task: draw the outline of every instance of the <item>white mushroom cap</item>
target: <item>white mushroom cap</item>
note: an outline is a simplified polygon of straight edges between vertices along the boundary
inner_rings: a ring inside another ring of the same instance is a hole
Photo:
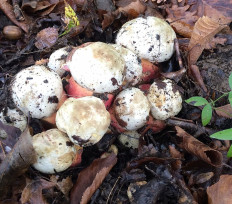
[[[168,23],[161,19],[156,17],[148,16],[150,17],[144,18],[140,17],[127,22],[122,27],[117,34],[116,43],[125,47],[131,50],[137,54],[140,58],[148,60],[152,62],[163,62],[171,58],[174,52],[174,39],[176,38],[176,34],[172,28]]]
[[[121,133],[119,136],[119,140],[124,146],[135,149],[138,148],[139,143],[139,139],[141,135],[136,131],[128,131]]]
[[[11,109],[7,108],[6,116],[3,112],[0,112],[0,121],[4,124],[16,127],[20,129],[23,132],[27,125],[27,119],[25,115],[20,111],[16,109]],[[8,136],[4,130],[0,130],[0,137],[5,138]]]
[[[72,47],[66,46],[68,47],[64,47],[59,49],[52,53],[49,59],[48,66],[49,68],[53,70],[60,76],[61,76],[66,72],[64,71],[66,70],[62,69],[62,65],[66,62],[66,59],[71,50],[70,48]]]
[[[124,90],[118,94],[115,100],[114,107],[115,115],[117,120],[120,125],[128,130],[136,130],[140,128],[146,124],[149,115],[150,109],[150,105],[144,93],[137,88],[129,88]]]
[[[32,137],[33,146],[37,156],[37,162],[33,164],[33,167],[39,171],[43,173],[47,173],[49,174],[63,171],[70,167],[77,153],[76,148],[73,143],[72,144],[66,134],[62,132],[57,129],[51,129],[44,132],[37,134],[36,135]]]
[[[182,108],[182,98],[180,93],[175,87],[175,86],[171,80],[167,79],[166,79],[162,81],[160,80],[155,80],[155,81],[150,87],[147,97],[151,105],[151,112],[154,118],[157,119],[161,120],[165,120],[170,117],[174,116],[178,114]]]
[[[142,75],[142,71],[143,71],[140,58],[133,52],[130,50],[121,46],[116,44],[112,44],[113,47],[121,54],[125,61],[126,65],[126,69],[125,78],[126,82],[128,82],[133,86],[137,84],[139,82]]]
[[[28,68],[24,69],[17,74],[14,79],[11,86],[12,96],[14,102],[17,107],[27,116],[30,111],[31,116],[38,119],[49,116],[55,112],[58,103],[62,95],[63,88],[61,79],[57,73],[48,69],[44,66],[35,65]]]
[[[114,91],[118,89],[122,85],[124,78],[125,62],[121,55],[117,52],[115,48],[111,45],[100,42],[95,42],[85,47],[79,48],[74,52],[70,60],[67,64],[74,79],[78,84],[97,93],[102,93],[106,92],[109,93]]]
[[[103,136],[107,131],[110,124],[110,115],[106,109],[104,103],[99,98],[91,96],[79,98],[78,99],[72,98],[68,98],[64,103],[59,109],[56,116],[56,124],[59,129],[64,132],[67,133],[70,139],[73,143],[85,146],[91,145],[97,143]]]

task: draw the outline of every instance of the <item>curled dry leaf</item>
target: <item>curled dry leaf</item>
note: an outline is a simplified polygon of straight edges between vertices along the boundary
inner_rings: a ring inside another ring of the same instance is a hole
[[[58,38],[58,29],[53,27],[48,27],[50,28],[46,28],[42,30],[38,33],[36,37],[36,41],[35,46],[39,49],[49,48],[56,43],[56,42]]]
[[[228,204],[232,203],[232,190],[231,186],[232,180],[232,175],[222,175],[217,183],[207,188],[208,202],[208,204]]]
[[[188,55],[189,65],[195,64],[202,52],[206,47],[207,43],[211,41],[215,35],[219,32],[225,27],[227,27],[225,25],[221,25],[207,16],[203,16],[202,18],[199,18],[194,27],[191,37],[188,49],[189,51]]]
[[[180,147],[184,149],[191,154],[194,155],[205,162],[213,166],[220,167],[222,164],[223,159],[222,155],[219,151],[215,150],[204,144],[195,138],[191,135],[186,132],[181,128],[177,126],[176,125],[177,136],[180,138],[177,138]]]
[[[56,184],[52,182],[47,181],[43,179],[33,180],[27,179],[27,184],[22,193],[21,198],[21,203],[23,204],[30,203],[34,204],[36,203],[43,204],[47,204],[43,196],[42,190],[44,189],[48,189],[54,187]]]
[[[29,27],[26,23],[17,21],[17,20],[13,11],[13,7],[9,4],[7,0],[0,0],[0,10],[2,10],[9,19],[15,24],[21,28],[27,33],[29,29]]]
[[[13,149],[6,157],[2,162],[0,166],[0,198],[7,195],[7,193],[9,189],[14,182],[17,177],[25,173],[25,172],[29,167],[32,164],[36,161],[36,156],[32,143],[32,138],[31,136],[28,128],[26,128],[26,129],[21,135],[19,139],[15,145]]]
[[[90,166],[83,170],[79,173],[77,181],[74,186],[71,192],[70,201],[71,204],[77,204],[75,203],[86,204],[91,198],[91,197],[97,189],[101,184],[112,168],[116,163],[117,162],[117,158],[115,154],[113,152],[111,155],[105,158],[103,158],[95,159]]]

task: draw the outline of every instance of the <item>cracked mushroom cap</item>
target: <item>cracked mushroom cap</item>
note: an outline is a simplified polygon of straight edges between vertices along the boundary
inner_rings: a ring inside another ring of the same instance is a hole
[[[160,80],[155,80],[154,82],[150,87],[147,97],[151,105],[151,110],[152,116],[156,119],[161,120],[165,120],[168,118],[176,115],[181,111],[182,107],[182,98],[180,93],[175,87],[175,86],[171,80],[167,79],[166,79],[162,81]]]
[[[141,59],[146,59],[152,62],[162,62],[166,61],[170,59],[174,52],[174,39],[176,38],[176,34],[172,28],[165,20],[155,17],[150,16],[146,18],[140,17],[127,22],[122,27],[117,34],[116,43],[125,47],[131,50],[137,54]]]
[[[141,61],[140,59],[135,53],[128,49],[116,44],[112,44],[113,47],[121,54],[125,61],[126,66],[126,70],[125,77],[126,82],[128,82],[133,86],[137,84],[140,80],[142,75],[143,68],[142,67]]]
[[[66,59],[72,48],[68,46],[69,47],[64,47],[57,50],[53,52],[50,56],[48,64],[48,67],[53,70],[60,76],[61,76],[66,72],[64,71],[66,70],[62,69],[62,65],[65,64],[66,60]]]
[[[67,64],[70,70],[72,76],[76,82],[80,85],[97,93],[106,93],[104,92],[110,93],[118,89],[122,85],[124,78],[125,66],[125,62],[123,58],[112,45],[107,44],[100,42],[96,42],[88,45],[84,47],[76,49],[76,51],[72,53],[72,56]]]
[[[77,154],[77,150],[75,146],[69,139],[66,134],[62,132],[57,129],[51,129],[44,132],[37,134],[32,137],[32,141],[35,152],[36,152],[37,160],[33,165],[34,168],[43,173],[51,174],[54,173],[63,171],[70,167]]]
[[[12,126],[19,128],[22,132],[24,131],[27,125],[27,117],[20,111],[16,109],[13,109],[7,108],[6,114],[4,114],[4,111],[0,112],[0,121],[4,124]],[[0,130],[0,137],[5,138],[7,137],[7,133],[3,130]]]
[[[115,100],[114,107],[115,116],[117,120],[120,125],[128,130],[136,130],[140,128],[145,125],[149,116],[150,109],[150,105],[147,98],[142,91],[141,91],[137,88],[129,88],[124,90],[118,94]]]
[[[28,68],[24,69],[17,74],[11,84],[12,98],[16,106],[27,116],[29,112],[33,118],[39,118],[47,117],[54,113],[58,104],[59,100],[61,99],[63,88],[61,79],[58,74],[53,71],[51,71],[44,66],[35,65]]]
[[[99,98],[92,96],[86,96],[78,99],[74,98],[68,98],[60,108],[57,113],[56,118],[56,124],[59,129],[64,132],[67,133],[71,141],[76,144],[83,146],[93,145],[99,141],[107,131],[110,124],[110,115],[106,109],[104,103]]]

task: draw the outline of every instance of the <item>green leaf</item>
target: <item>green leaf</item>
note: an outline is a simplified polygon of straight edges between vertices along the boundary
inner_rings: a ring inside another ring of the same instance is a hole
[[[231,145],[227,153],[227,157],[229,158],[232,157],[232,145]]]
[[[212,108],[211,104],[208,104],[203,108],[201,116],[203,126],[206,126],[210,121],[212,117]]]
[[[228,98],[231,106],[232,106],[232,91],[230,91],[229,94]]]
[[[205,98],[198,96],[194,96],[196,97],[192,97],[184,101],[187,103],[194,106],[201,106],[205,105],[209,103]]]
[[[229,84],[231,91],[232,89],[232,72],[229,77]]]
[[[210,136],[212,138],[218,139],[221,140],[232,140],[232,128],[224,130],[223,130],[215,133]]]
[[[65,1],[64,0],[65,4],[65,20],[68,22],[64,32],[60,35],[58,36],[60,37],[64,35],[65,35],[70,32],[71,29],[80,25],[80,23],[77,16],[75,12],[69,4]]]

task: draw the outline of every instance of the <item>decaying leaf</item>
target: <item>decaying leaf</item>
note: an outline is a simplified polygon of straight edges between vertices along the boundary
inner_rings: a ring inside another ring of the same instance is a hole
[[[204,144],[186,132],[181,128],[177,126],[176,125],[177,136],[180,138],[177,138],[179,146],[184,149],[191,154],[194,155],[205,162],[213,166],[219,167],[222,165],[222,161],[223,159],[222,155],[219,151],[215,150]]]
[[[232,11],[231,13],[232,7],[232,1],[230,0],[201,0],[202,4],[198,5],[203,7],[201,9],[199,6],[199,10],[202,10],[202,14],[211,18],[215,21],[221,24],[227,24],[231,22],[232,18]]]
[[[207,188],[208,202],[208,204],[228,204],[232,203],[232,190],[231,186],[232,180],[232,175],[222,175],[221,177],[220,175],[220,180],[215,184]]]
[[[51,181],[56,184],[57,188],[68,198],[69,194],[70,191],[73,186],[73,183],[71,177],[67,177],[63,179],[60,182],[59,180],[59,176],[54,175],[53,174],[50,178]]]
[[[13,11],[13,7],[9,4],[7,0],[0,0],[0,8],[11,21],[15,24],[20,27],[27,33],[29,29],[29,27],[26,23],[17,21],[17,20]]]
[[[36,41],[35,46],[39,49],[49,48],[56,43],[56,42],[58,38],[58,29],[53,27],[48,27],[50,28],[46,28],[42,30],[38,33],[36,37]]]
[[[74,186],[71,192],[70,201],[71,204],[77,204],[75,203],[86,204],[90,199],[93,194],[101,184],[112,168],[116,163],[117,162],[117,158],[115,154],[113,152],[111,155],[105,158],[96,159],[92,162],[90,166],[83,170],[79,173],[77,181]]]
[[[189,45],[188,47],[189,51],[188,55],[189,59],[189,65],[192,65],[196,63],[202,52],[206,47],[206,44],[212,40],[214,36],[215,35],[219,32],[225,27],[227,27],[225,25],[221,25],[207,16],[203,16],[202,18],[199,18],[194,27],[193,33],[192,33]]]
[[[3,143],[5,146],[9,146],[10,148],[14,148],[13,147],[17,141],[21,133],[21,130],[18,128],[10,125],[4,124],[0,121],[0,129],[5,131],[7,135],[7,138],[5,139],[0,139]]]
[[[118,10],[119,12],[123,12],[127,14],[129,17],[130,18],[135,18],[139,16],[137,15],[144,13],[145,9],[146,11],[146,6],[139,1],[141,0],[121,0],[117,2],[117,6],[119,7]]]
[[[197,15],[196,17],[196,11],[190,12],[192,11],[188,11],[190,5],[186,5],[182,7],[178,7],[177,5],[174,5],[170,8],[167,7],[166,10],[168,14],[167,19],[168,20],[170,24],[177,33],[185,37],[186,37],[190,38],[193,30],[194,24],[197,21],[198,17]]]
[[[6,157],[2,162],[0,166],[0,198],[6,196],[9,189],[14,182],[17,177],[25,173],[25,172],[29,167],[32,164],[36,161],[36,156],[32,143],[32,138],[31,136],[28,128],[26,128],[26,129],[21,135],[19,139],[12,150]]]
[[[47,204],[47,203],[44,198],[42,192],[43,189],[48,189],[54,187],[56,184],[52,182],[50,182],[40,178],[41,179],[33,180],[27,179],[27,184],[22,193],[21,199],[21,203],[23,204],[30,203],[34,204],[36,203],[43,204]]]
[[[225,105],[220,107],[217,107],[216,110],[217,115],[218,115],[222,117],[228,118],[232,118],[232,108],[230,104]]]

